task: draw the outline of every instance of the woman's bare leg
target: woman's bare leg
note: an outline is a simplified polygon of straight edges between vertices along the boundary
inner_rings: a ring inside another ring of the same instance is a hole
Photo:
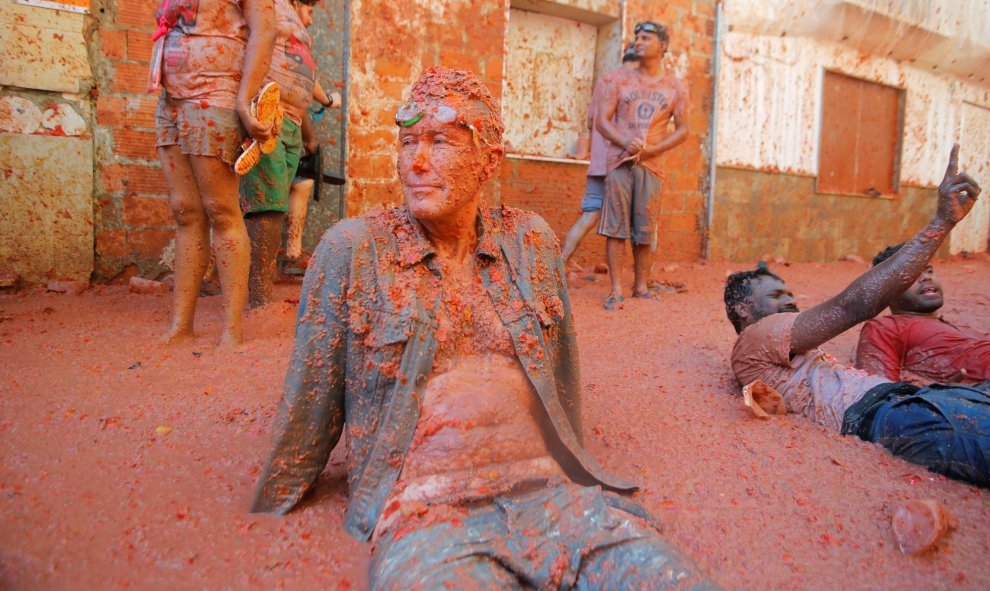
[[[209,223],[190,163],[189,157],[181,153],[178,146],[158,147],[159,156],[169,192],[169,203],[177,225],[173,269],[175,277],[172,324],[163,342],[173,343],[191,339],[194,335],[194,321],[195,309],[202,279],[209,261]]]
[[[213,232],[215,259],[221,283],[224,308],[224,326],[220,341],[222,345],[238,346],[243,342],[242,317],[247,299],[247,288],[250,259],[250,248],[247,233],[239,204],[237,176],[226,163],[215,157],[189,156],[192,167]]]

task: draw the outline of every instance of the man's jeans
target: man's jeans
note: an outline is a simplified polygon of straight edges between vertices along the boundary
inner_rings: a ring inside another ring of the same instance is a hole
[[[419,517],[394,524],[377,540],[370,568],[371,591],[467,589],[472,590],[504,589],[575,590],[717,589],[697,568],[658,535],[638,505],[611,493],[603,493],[599,487],[584,487],[567,483],[514,497],[500,497],[475,508],[438,507]]]
[[[895,455],[949,477],[990,489],[990,381],[973,386],[957,386],[934,384],[921,388],[902,383],[882,384],[873,388],[846,412],[842,433],[856,435],[865,440],[881,444]]]

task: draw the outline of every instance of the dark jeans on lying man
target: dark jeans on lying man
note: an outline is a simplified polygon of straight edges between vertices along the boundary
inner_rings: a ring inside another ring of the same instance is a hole
[[[842,433],[855,435],[867,441],[879,443],[897,456],[951,478],[990,489],[990,380],[973,386],[934,384],[921,388],[905,383],[888,383],[874,387],[845,413]]]
[[[370,590],[524,590],[703,590],[718,589],[690,562],[662,538],[646,519],[644,510],[630,500],[600,489],[565,483],[513,497],[499,497],[475,507],[433,506],[420,516],[403,519],[389,526],[376,542],[370,570]]]

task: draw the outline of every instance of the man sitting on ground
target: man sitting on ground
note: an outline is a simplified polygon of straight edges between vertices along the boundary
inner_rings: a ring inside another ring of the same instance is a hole
[[[275,425],[275,448],[262,474],[252,510],[282,514],[293,508],[314,484],[345,429],[350,497],[343,524],[355,538],[374,541],[369,589],[710,589],[711,585],[650,526],[641,507],[619,494],[634,487],[604,472],[582,446],[580,388],[574,327],[557,242],[548,224],[531,212],[486,205],[481,198],[481,185],[497,173],[503,155],[501,114],[485,85],[465,70],[434,68],[424,73],[395,117],[399,128],[397,166],[406,206],[341,221],[326,233],[305,276],[293,352]]]
[[[970,211],[981,189],[966,173],[956,174],[958,146],[953,147],[945,177],[939,187],[937,213],[928,225],[887,260],[867,271],[838,295],[802,313],[784,281],[764,268],[733,274],[726,282],[724,298],[727,314],[739,335],[731,355],[732,368],[741,385],[761,381],[780,393],[790,411],[800,413],[828,427],[881,444],[896,455],[940,473],[984,487],[990,487],[990,396],[972,388],[933,385],[922,389],[843,366],[817,347],[848,329],[877,315],[915,281],[952,228]],[[984,383],[983,391],[990,390],[990,383]]]
[[[893,381],[901,381],[922,385],[934,382],[970,384],[990,380],[990,338],[970,334],[945,321],[939,312],[944,302],[942,287],[930,264],[909,288],[890,304],[891,315],[875,318],[865,323],[861,331],[857,351],[857,366]],[[873,266],[878,265],[896,253],[904,244],[888,247],[873,258]]]

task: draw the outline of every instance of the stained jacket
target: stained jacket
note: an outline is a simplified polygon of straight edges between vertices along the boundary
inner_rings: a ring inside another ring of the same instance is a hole
[[[275,446],[261,477],[251,511],[283,514],[289,511],[315,482],[344,430],[346,435],[349,501],[345,515],[345,528],[358,539],[368,540],[399,474],[417,424],[424,384],[432,371],[437,345],[437,313],[443,280],[433,247],[405,207],[342,221],[326,232],[305,277],[297,321],[294,347],[274,425]],[[548,441],[551,451],[574,481],[622,491],[635,487],[604,472],[581,446],[580,380],[574,326],[556,238],[545,222],[535,214],[509,208],[480,207],[478,218],[479,243],[474,254],[484,285],[513,341],[516,354],[544,408],[557,441]]]

